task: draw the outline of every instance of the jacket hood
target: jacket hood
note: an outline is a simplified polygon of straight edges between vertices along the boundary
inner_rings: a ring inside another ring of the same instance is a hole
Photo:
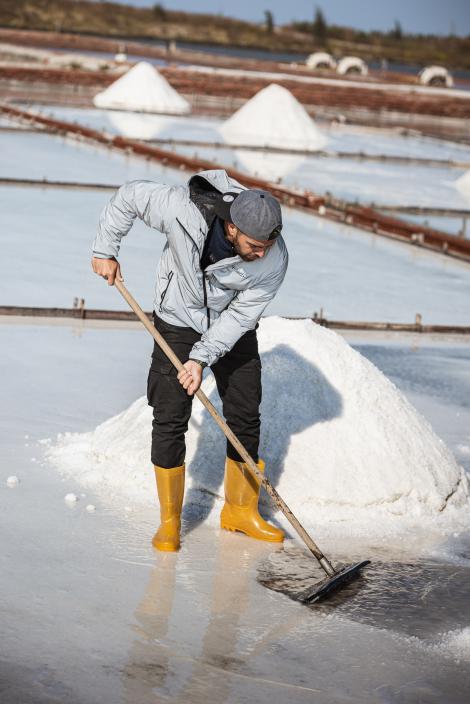
[[[228,176],[225,170],[210,170],[201,172],[191,177],[188,183],[190,194],[190,199],[194,203],[201,213],[208,226],[212,225],[215,215],[214,206],[220,195],[228,191],[232,191],[239,192],[246,189],[240,183]]]
[[[188,184],[190,188],[195,185],[200,188],[205,188],[207,184],[207,190],[213,192],[224,193],[228,191],[237,191],[246,190],[246,187],[228,175],[226,171],[222,169],[214,169],[200,172],[190,178]]]

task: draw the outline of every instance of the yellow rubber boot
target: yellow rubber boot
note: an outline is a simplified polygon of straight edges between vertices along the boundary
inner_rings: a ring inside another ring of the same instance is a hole
[[[225,495],[225,502],[221,515],[221,528],[232,531],[239,531],[249,536],[260,540],[276,542],[282,542],[284,538],[283,531],[270,524],[261,517],[258,511],[258,502],[260,490],[260,483],[252,474],[245,463],[226,458],[226,462],[224,483]],[[264,461],[260,459],[257,465],[262,473],[266,467]]]
[[[184,493],[185,471],[185,464],[178,467],[166,468],[154,465],[160,508],[161,524],[157,532],[153,538],[152,544],[157,550],[171,552],[179,550],[180,544],[181,513]]]

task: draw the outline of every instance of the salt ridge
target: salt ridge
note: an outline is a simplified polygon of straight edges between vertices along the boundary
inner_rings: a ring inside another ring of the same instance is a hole
[[[468,526],[469,486],[467,477],[446,446],[394,385],[374,365],[353,349],[338,334],[306,321],[290,321],[274,317],[262,320],[259,330],[259,340],[263,366],[262,436],[260,453],[266,462],[268,475],[283,497],[306,526],[330,524],[349,534],[386,534],[411,525],[423,526],[428,521],[441,528],[455,519]],[[47,456],[60,472],[95,490],[105,501],[155,503],[155,485],[150,460],[151,410],[143,396],[121,413],[105,422],[89,433],[65,434],[47,449]],[[185,501],[201,519],[216,522],[221,508],[225,438],[197,399],[187,435],[188,482]],[[202,384],[204,391],[220,410],[213,377],[210,373]]]

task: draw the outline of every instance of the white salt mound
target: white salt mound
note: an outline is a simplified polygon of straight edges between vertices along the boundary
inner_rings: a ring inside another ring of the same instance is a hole
[[[445,445],[399,391],[375,366],[353,349],[338,335],[309,321],[290,321],[274,317],[261,320],[259,342],[263,368],[262,432],[260,454],[266,461],[267,475],[306,527],[323,523],[343,525],[345,532],[389,532],[389,523],[408,525],[410,520],[422,525],[425,519],[445,521],[463,507],[468,516],[469,488],[467,477]],[[64,475],[69,475],[102,495],[105,501],[115,500],[125,506],[132,502],[155,503],[154,477],[150,460],[151,410],[143,396],[124,411],[85,434],[65,434],[48,451],[48,456]],[[204,519],[216,521],[221,508],[225,443],[221,431],[196,399],[187,437],[188,482],[185,503],[203,508]],[[209,373],[202,386],[205,392],[220,409],[213,376]]]
[[[157,70],[154,66],[146,62],[139,62],[102,92],[98,93],[93,100],[95,107],[101,108],[151,113],[186,114],[190,112],[190,105],[168,82]]]
[[[16,488],[19,484],[19,479],[17,476],[13,475],[7,478],[6,483],[8,487],[12,488]]]
[[[276,84],[271,84],[260,91],[248,101],[223,124],[220,130],[226,142],[233,145],[246,146],[270,147],[303,150],[318,150],[323,148],[327,142],[305,109],[293,95],[285,88]]]
[[[438,645],[438,649],[445,652],[450,655],[464,661],[470,661],[470,627],[447,632],[441,639],[440,643]]]
[[[455,184],[460,193],[468,200],[470,201],[470,170],[469,170],[456,180]]]
[[[76,494],[72,493],[68,493],[64,498],[64,501],[69,504],[73,504],[77,502],[78,502],[79,499]]]

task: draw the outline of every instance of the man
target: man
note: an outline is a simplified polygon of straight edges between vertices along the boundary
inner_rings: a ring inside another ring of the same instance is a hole
[[[116,277],[123,279],[117,259],[122,237],[128,233],[136,217],[166,235],[167,240],[159,263],[154,300],[154,325],[184,363],[184,369],[178,373],[155,342],[148,379],[147,394],[149,405],[153,407],[152,458],[160,504],[161,524],[152,542],[157,550],[174,551],[179,549],[185,470],[185,438],[194,394],[201,385],[203,368],[209,365],[214,373],[226,422],[264,472],[264,463],[258,456],[260,427],[261,369],[256,332],[261,315],[283,281],[288,261],[287,249],[281,236],[282,218],[279,202],[268,192],[246,189],[222,170],[211,170],[193,176],[187,186],[169,186],[146,181],[129,182],[120,188],[102,212],[93,248],[92,270],[113,285]],[[258,539],[279,542],[283,540],[283,532],[262,519],[258,512],[259,483],[228,442],[224,482],[225,502],[221,515],[221,528],[240,531]]]

